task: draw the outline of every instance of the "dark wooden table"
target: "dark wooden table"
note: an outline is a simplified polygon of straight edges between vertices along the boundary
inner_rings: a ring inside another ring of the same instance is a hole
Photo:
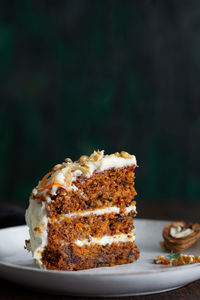
[[[174,202],[173,205],[168,203],[167,201],[153,202],[144,203],[138,200],[137,205],[138,212],[138,217],[143,218],[157,219],[168,220],[176,220],[199,221],[200,204],[196,203],[196,202],[189,206],[188,203],[180,203]],[[36,291],[32,291],[20,286],[16,285],[4,280],[0,280],[0,300],[9,299],[16,300],[21,299],[19,300],[27,299],[32,300],[41,299],[48,300],[55,299],[64,300],[71,299],[72,297],[68,296],[47,295]],[[165,300],[169,299],[171,300],[175,299],[190,300],[200,299],[200,280],[199,280],[184,287],[168,292],[157,294],[141,296],[128,297],[124,297],[112,298],[115,299],[127,299],[150,300],[157,300],[161,299]],[[16,225],[24,224],[24,208],[14,205],[8,205],[0,204],[0,228]],[[74,299],[88,299],[87,298],[73,297]],[[96,299],[100,299],[100,298],[94,298]],[[90,299],[95,299],[93,298],[89,298]]]

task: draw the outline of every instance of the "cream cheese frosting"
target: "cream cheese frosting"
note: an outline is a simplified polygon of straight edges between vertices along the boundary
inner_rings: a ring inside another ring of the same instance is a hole
[[[43,201],[40,205],[36,200],[31,200],[30,198],[29,206],[27,210],[26,211],[25,217],[26,223],[29,229],[30,241],[30,250],[32,251],[32,255],[39,265],[41,265],[41,255],[43,251],[45,246],[47,245],[48,235],[47,231],[48,219],[46,214],[45,205]]]
[[[131,233],[129,234],[122,234],[111,236],[106,235],[101,238],[99,238],[91,237],[89,241],[87,239],[81,240],[77,240],[73,243],[80,247],[84,246],[85,245],[97,244],[102,245],[111,244],[114,242],[118,243],[121,242],[131,242],[135,241],[135,233]]]
[[[110,206],[112,207],[107,207],[105,208],[92,210],[80,212],[71,213],[67,214],[65,214],[60,218],[73,217],[82,217],[90,215],[90,214],[101,215],[112,213],[119,214],[120,212],[120,208],[116,206]],[[129,213],[131,211],[136,211],[136,205],[133,205],[125,208],[125,213]]]

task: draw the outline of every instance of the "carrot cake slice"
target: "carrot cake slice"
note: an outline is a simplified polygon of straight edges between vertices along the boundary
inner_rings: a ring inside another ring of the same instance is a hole
[[[123,151],[122,152],[109,155],[104,155],[104,151],[94,151],[89,157],[84,155],[80,157],[78,161],[73,162],[68,158],[61,164],[55,165],[51,172],[47,173],[39,183],[37,187],[33,189],[29,202],[29,206],[26,212],[26,222],[29,228],[30,240],[26,241],[26,248],[31,251],[34,259],[41,268],[57,270],[78,270],[131,263],[139,258],[139,251],[135,243],[135,237],[133,221],[136,214],[136,203],[134,200],[136,193],[134,186],[134,170],[137,165],[135,156]]]

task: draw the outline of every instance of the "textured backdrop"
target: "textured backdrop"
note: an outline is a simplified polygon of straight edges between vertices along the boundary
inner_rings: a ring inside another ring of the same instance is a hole
[[[54,164],[63,161],[65,157],[78,158],[82,153],[89,154],[95,149],[104,149],[108,153],[124,150],[136,154],[139,166],[136,175],[136,187],[141,201],[168,200],[170,205],[175,201],[194,201],[199,199],[200,191],[200,50],[200,1],[196,0],[185,1],[181,0],[151,1],[91,1],[82,0],[60,1],[35,1],[25,0],[11,1],[1,0],[0,5],[0,97],[1,105],[0,120],[0,201],[26,201],[32,189],[37,182]]]

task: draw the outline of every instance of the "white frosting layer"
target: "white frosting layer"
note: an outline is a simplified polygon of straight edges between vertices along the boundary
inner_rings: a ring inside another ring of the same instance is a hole
[[[115,206],[111,206],[113,207],[107,207],[107,208],[91,210],[91,211],[78,212],[66,214],[63,215],[62,218],[78,216],[82,217],[83,216],[87,216],[93,214],[98,215],[102,215],[112,213],[116,213],[117,215],[120,211],[120,208]],[[136,211],[136,207],[137,206],[133,205],[131,206],[130,206],[125,209],[125,213],[129,213],[131,211]]]
[[[47,229],[48,219],[46,215],[45,206],[43,201],[41,205],[35,200],[30,200],[29,206],[26,212],[25,216],[26,222],[29,228],[30,240],[30,246],[32,253],[33,258],[41,265],[41,255],[44,248],[47,244]]]
[[[85,245],[97,244],[102,245],[111,244],[114,242],[118,243],[121,242],[131,242],[135,241],[135,233],[130,233],[132,234],[123,234],[111,236],[108,236],[106,235],[101,238],[97,238],[91,237],[89,241],[87,239],[81,240],[77,240],[73,243],[75,244],[80,247],[81,247]]]
[[[92,161],[86,162],[86,165],[89,167],[87,172],[86,175],[87,177],[91,176],[94,171],[101,172],[102,172],[111,168],[121,168],[132,165],[136,165],[136,160],[135,156],[133,156],[130,158],[125,158],[112,155],[105,155],[103,158],[96,161]],[[101,151],[102,153],[103,155],[103,151]]]

